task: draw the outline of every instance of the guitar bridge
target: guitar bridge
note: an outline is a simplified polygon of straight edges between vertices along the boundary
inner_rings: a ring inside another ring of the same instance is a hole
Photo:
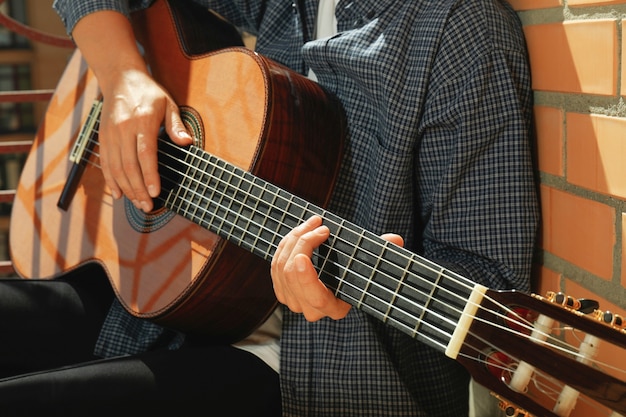
[[[71,168],[56,206],[65,211],[67,210],[77,189],[89,156],[94,145],[95,141],[91,139],[98,134],[99,121],[103,103],[101,99],[96,99],[94,103],[85,123],[82,127],[70,154],[69,159],[72,163]]]

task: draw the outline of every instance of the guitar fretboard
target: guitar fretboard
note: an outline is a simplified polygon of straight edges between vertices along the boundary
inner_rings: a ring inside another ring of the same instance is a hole
[[[196,147],[181,149],[168,144],[167,152],[160,156],[169,171],[164,175],[171,180],[163,182],[165,207],[237,245],[269,261],[272,257],[281,239],[293,228],[313,215],[320,215],[330,230],[330,239],[314,254],[314,262],[322,280],[342,299],[367,313],[440,350],[445,350],[460,320],[474,287],[474,283],[411,252],[392,244],[360,227],[302,199]]]

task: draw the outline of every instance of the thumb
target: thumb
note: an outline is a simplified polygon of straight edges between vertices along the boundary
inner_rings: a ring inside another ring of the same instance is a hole
[[[165,118],[165,128],[171,140],[178,145],[183,146],[192,144],[193,140],[190,134],[186,128],[180,116],[178,108],[175,104],[171,103],[167,107]]]
[[[381,235],[382,238],[386,240],[399,246],[404,246],[404,241],[402,237],[400,235],[388,233],[389,234],[385,234]]]

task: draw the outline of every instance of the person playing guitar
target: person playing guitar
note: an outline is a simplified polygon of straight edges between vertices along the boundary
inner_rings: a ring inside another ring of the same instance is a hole
[[[539,216],[531,150],[532,91],[523,35],[515,11],[503,0],[431,0],[165,1],[55,0],[55,5],[78,49],[58,87],[26,165],[14,209],[11,246],[17,271],[27,279],[0,284],[0,312],[9,293],[21,318],[2,325],[5,337],[0,385],[0,409],[60,415],[185,415],[199,410],[208,415],[369,415],[456,416],[468,414],[470,372],[459,362],[471,355],[484,361],[479,318],[509,301],[495,290],[530,291],[530,269]],[[255,53],[241,46],[239,28],[256,35]],[[9,368],[9,358],[21,358]]]

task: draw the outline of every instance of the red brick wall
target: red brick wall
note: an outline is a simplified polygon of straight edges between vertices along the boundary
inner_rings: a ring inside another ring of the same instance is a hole
[[[535,96],[535,108],[543,222],[534,286],[540,295],[549,290],[563,291],[575,297],[598,299],[602,308],[626,316],[626,165],[626,42],[621,40],[626,33],[626,0],[509,0],[521,18],[528,44]],[[571,416],[578,417],[592,417],[600,414],[580,404]],[[600,345],[600,359],[616,355],[609,349],[603,351]]]

